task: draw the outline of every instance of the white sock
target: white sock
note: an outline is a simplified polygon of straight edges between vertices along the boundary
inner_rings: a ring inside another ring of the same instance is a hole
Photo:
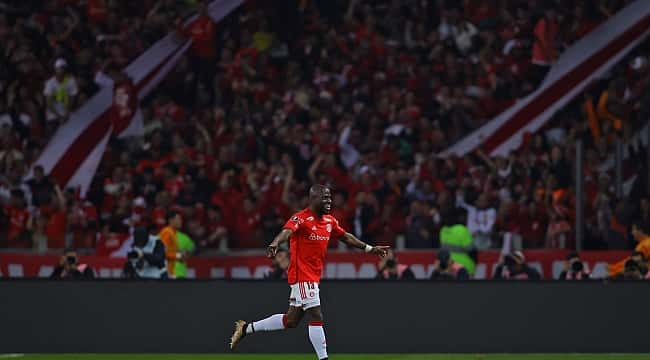
[[[328,357],[327,353],[326,344],[326,340],[322,322],[317,322],[313,321],[309,323],[309,336],[310,340],[319,359],[324,359]]]
[[[286,328],[285,323],[286,314],[275,314],[265,319],[248,324],[246,328],[246,334],[262,331],[271,331],[282,330]]]

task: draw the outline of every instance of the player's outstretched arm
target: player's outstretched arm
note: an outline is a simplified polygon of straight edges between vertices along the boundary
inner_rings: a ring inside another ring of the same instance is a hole
[[[364,250],[366,252],[378,255],[382,257],[387,256],[387,250],[391,247],[387,246],[371,246],[365,243],[352,234],[347,232],[342,236],[341,240],[349,246]]]
[[[274,239],[268,247],[267,250],[267,255],[270,259],[271,258],[275,256],[280,245],[285,242],[289,240],[290,235],[292,234],[292,230],[288,229],[283,229]]]

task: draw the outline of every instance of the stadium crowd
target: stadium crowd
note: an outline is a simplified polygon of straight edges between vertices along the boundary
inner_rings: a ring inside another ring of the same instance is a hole
[[[148,2],[146,6],[88,0],[83,8],[77,1],[38,2],[38,11],[16,11],[17,16],[0,16],[3,62],[17,68],[2,75],[0,119],[0,191],[4,206],[2,246],[33,249],[97,248],[136,225],[150,224],[162,229],[170,208],[183,214],[183,230],[203,248],[242,249],[265,247],[292,212],[305,205],[310,183],[330,184],[334,191],[334,214],[344,227],[369,243],[421,248],[439,247],[441,226],[466,223],[478,249],[500,247],[505,237],[521,248],[573,247],[575,139],[586,140],[585,178],[587,227],[586,248],[631,248],[630,225],[636,219],[650,227],[650,204],[647,196],[615,197],[611,175],[598,170],[612,152],[616,135],[628,140],[632,167],[643,163],[641,145],[631,139],[650,116],[648,42],[643,43],[625,60],[559,114],[544,131],[527,136],[522,148],[506,157],[490,158],[480,150],[462,158],[438,158],[438,153],[533,90],[560,53],[628,2],[620,0],[541,2],[532,0],[510,1],[313,1],[249,2],[203,34],[181,31],[172,24],[191,6],[176,1]],[[194,45],[157,91],[144,101],[145,133],[143,138],[111,141],[88,195],[81,200],[72,189],[62,189],[37,168],[31,181],[21,182],[29,166],[67,113],[93,93],[95,72],[107,66],[119,69],[170,28],[181,36],[196,36]],[[78,93],[49,100],[46,83],[52,67],[75,80]],[[52,123],[47,115],[57,109],[47,101],[62,102],[67,106]],[[90,8],[102,2],[112,10],[97,16]],[[638,195],[641,178],[631,192]]]

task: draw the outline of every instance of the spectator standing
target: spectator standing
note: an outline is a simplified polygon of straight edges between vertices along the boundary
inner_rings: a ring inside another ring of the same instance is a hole
[[[538,20],[535,26],[534,31],[533,51],[532,62],[537,71],[537,83],[541,83],[552,65],[555,61],[558,55],[556,44],[559,28],[555,10],[550,6],[545,9],[543,17]]]
[[[426,209],[427,203],[417,200],[410,204],[411,206],[409,215],[406,221],[407,226],[406,235],[406,243],[408,248],[430,248],[434,247],[433,238],[433,226],[434,228],[433,220]]]
[[[75,77],[67,72],[67,62],[63,58],[59,58],[54,62],[55,75],[46,81],[43,93],[46,99],[47,110],[46,117],[48,121],[65,122],[68,118],[73,107],[74,109],[76,97],[79,91]]]
[[[197,18],[186,28],[183,27],[179,20],[177,24],[179,33],[184,36],[191,37],[192,41],[191,52],[191,63],[196,72],[196,78],[194,82],[194,90],[198,91],[197,87],[199,83],[203,85],[206,91],[210,94],[210,99],[214,94],[214,85],[213,80],[216,73],[216,25],[212,18],[208,15],[208,0],[203,0],[199,2],[199,13]]]
[[[26,182],[32,194],[31,198],[32,202],[31,205],[35,207],[39,207],[50,203],[50,199],[54,191],[54,187],[52,181],[46,176],[45,176],[43,167],[40,164],[34,167],[33,173],[33,177]]]
[[[54,195],[51,196],[49,204],[42,205],[39,210],[40,214],[45,220],[45,233],[47,237],[47,248],[52,249],[62,249],[66,247],[67,238],[67,220],[68,222],[67,203],[66,198],[58,184],[54,184]]]
[[[15,189],[11,191],[11,196],[8,204],[3,207],[4,222],[7,224],[3,236],[5,239],[7,247],[14,248],[27,248],[31,246],[29,237],[27,231],[27,226],[30,218],[30,214],[27,208],[24,193],[21,189]]]
[[[488,195],[484,193],[478,196],[475,207],[466,203],[464,199],[464,195],[462,191],[457,201],[459,206],[467,210],[467,227],[472,235],[474,246],[478,249],[489,249],[492,245],[492,240],[493,230],[496,220],[497,213],[495,208],[489,206],[489,199]]]

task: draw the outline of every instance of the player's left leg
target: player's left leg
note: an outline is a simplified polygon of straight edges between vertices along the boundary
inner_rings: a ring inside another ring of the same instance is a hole
[[[246,321],[240,320],[235,323],[235,329],[231,337],[230,348],[233,351],[244,336],[257,332],[261,332],[274,331],[295,328],[300,322],[304,315],[304,312],[301,307],[290,306],[286,314],[276,314],[258,321],[247,323]]]
[[[309,337],[315,351],[317,355],[320,360],[324,359],[328,359],[327,351],[327,347],[324,329],[323,328],[323,318],[320,306],[316,306],[305,310],[309,315],[310,322],[309,323]]]

